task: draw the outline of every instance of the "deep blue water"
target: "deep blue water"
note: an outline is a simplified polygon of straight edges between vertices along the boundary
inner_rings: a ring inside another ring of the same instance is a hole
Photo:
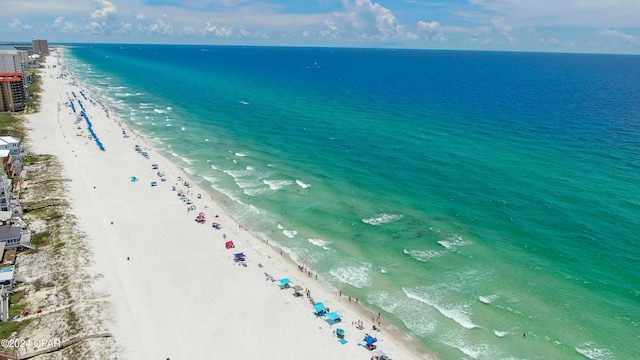
[[[248,227],[283,248],[332,286],[359,299],[446,359],[470,358],[485,359],[633,359],[640,353],[640,241],[640,56],[364,49],[123,45],[85,45],[67,49],[69,68],[138,131],[226,201],[231,211]]]

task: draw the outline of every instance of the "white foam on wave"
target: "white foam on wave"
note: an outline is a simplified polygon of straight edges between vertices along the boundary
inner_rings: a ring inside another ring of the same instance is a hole
[[[479,296],[479,301],[485,304],[490,304],[500,296],[497,294],[491,294],[493,295],[483,296]]]
[[[440,341],[447,345],[457,349],[461,352],[466,356],[473,359],[483,358],[487,358],[489,347],[487,344],[482,344],[474,345],[467,343],[463,339],[459,338],[453,339],[445,339]]]
[[[447,318],[451,319],[459,325],[466,329],[473,329],[478,327],[478,325],[474,324],[471,319],[471,303],[445,304],[440,304],[434,299],[429,296],[424,292],[419,293],[413,289],[408,289],[403,287],[403,290],[408,297],[426,304],[437,310],[441,314]]]
[[[245,157],[249,154],[246,152],[236,152],[235,155],[239,157]]]
[[[410,256],[417,260],[422,262],[426,262],[433,258],[440,256],[444,254],[442,251],[428,250],[424,251],[420,250],[412,250],[402,249],[405,254]]]
[[[370,286],[371,282],[370,269],[365,266],[354,266],[350,267],[346,267],[334,268],[328,272],[339,281],[343,283],[348,284],[357,288],[362,288]]]
[[[304,189],[305,189],[311,186],[310,184],[307,184],[303,182],[300,180],[296,180],[296,184],[300,187]]]
[[[167,107],[166,110],[168,111],[172,111],[173,110],[172,107]]]
[[[310,238],[307,241],[315,246],[320,247],[326,250],[328,250],[327,244],[328,246],[330,243],[331,242],[321,239],[316,239]]]
[[[119,97],[126,97],[139,96],[143,94],[141,93],[124,93],[118,92],[114,94],[114,96]]]
[[[593,360],[606,360],[615,359],[613,352],[605,348],[599,348],[595,343],[591,342],[587,342],[579,346],[580,347],[575,347],[575,351],[587,358]]]
[[[243,191],[247,196],[258,197],[268,193],[272,191],[268,188],[264,187],[248,187],[243,189]]]
[[[463,246],[465,246],[471,244],[471,242],[469,241],[464,240],[461,236],[452,236],[446,239],[437,242],[448,250],[455,250]]]
[[[156,113],[160,113],[162,114],[166,113],[166,110],[160,109],[154,109],[153,111]]]
[[[510,334],[509,332],[494,330],[494,335],[497,337],[502,338]]]
[[[362,219],[363,222],[368,224],[370,225],[377,226],[397,221],[401,219],[402,219],[403,215],[399,214],[396,215],[392,214],[386,214],[382,213],[384,214],[378,214],[373,217],[364,219]]]
[[[431,335],[435,332],[437,323],[431,315],[423,309],[423,305],[407,298],[404,294],[395,292],[381,291],[373,291],[367,297],[368,301],[384,310],[385,312],[393,314],[399,318],[412,332],[422,337]]]
[[[293,184],[293,182],[289,180],[263,180],[264,184],[268,185],[271,190],[276,191],[286,187],[292,184]]]
[[[286,230],[286,229],[282,231],[283,234],[289,238],[294,238],[297,234],[298,232],[294,230]]]

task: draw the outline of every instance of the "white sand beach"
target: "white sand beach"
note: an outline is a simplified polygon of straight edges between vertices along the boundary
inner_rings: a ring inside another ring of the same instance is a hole
[[[360,346],[366,333],[376,336],[378,348],[394,359],[426,359],[431,357],[405,336],[400,335],[382,320],[382,331],[372,331],[371,314],[358,310],[359,306],[322,285],[321,281],[302,273],[286,256],[243,228],[203,189],[197,188],[182,170],[151,148],[122,121],[70,77],[61,78],[60,54],[54,50],[42,72],[43,88],[40,113],[29,116],[32,151],[57,156],[63,167],[63,175],[69,179],[68,194],[72,210],[92,250],[91,273],[101,275],[95,288],[109,294],[112,315],[110,329],[122,351],[116,358],[131,359],[370,359],[376,352]],[[310,290],[311,298],[342,314],[342,323],[331,324],[324,318],[315,316],[312,304],[306,296],[294,297],[292,289],[280,289],[278,281],[270,281],[268,275],[276,279],[288,277],[292,282]],[[95,132],[106,149],[102,151],[88,135],[86,119],[76,122],[77,115],[67,104],[73,93],[81,100]],[[187,210],[188,205],[176,194],[183,190],[196,207],[192,212]],[[233,253],[244,252],[247,258],[246,267],[234,262]],[[346,343],[342,345],[333,333],[338,328],[344,328]],[[193,220],[200,211],[206,215],[206,223],[200,224]],[[133,148],[137,144],[150,155],[148,160]],[[235,249],[225,249],[226,240],[233,240]],[[352,323],[363,320],[364,329],[358,329]],[[222,223],[222,229],[213,229],[212,222]],[[159,179],[158,171],[165,173],[166,182]],[[134,175],[139,181],[130,181]]]

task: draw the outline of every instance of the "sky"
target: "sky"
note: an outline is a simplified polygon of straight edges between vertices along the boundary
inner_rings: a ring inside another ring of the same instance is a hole
[[[109,43],[188,44],[397,48],[600,53],[640,54],[640,0],[337,0],[34,0],[0,0],[0,42],[27,41],[37,38],[47,39],[51,43]]]

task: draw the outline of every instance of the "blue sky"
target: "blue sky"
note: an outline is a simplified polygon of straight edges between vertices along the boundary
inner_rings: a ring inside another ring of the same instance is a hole
[[[0,25],[0,41],[28,41],[39,37],[54,42],[79,42],[262,45],[372,47],[435,49],[454,49],[609,53],[640,54],[640,0],[338,0],[92,0],[1,0]]]

